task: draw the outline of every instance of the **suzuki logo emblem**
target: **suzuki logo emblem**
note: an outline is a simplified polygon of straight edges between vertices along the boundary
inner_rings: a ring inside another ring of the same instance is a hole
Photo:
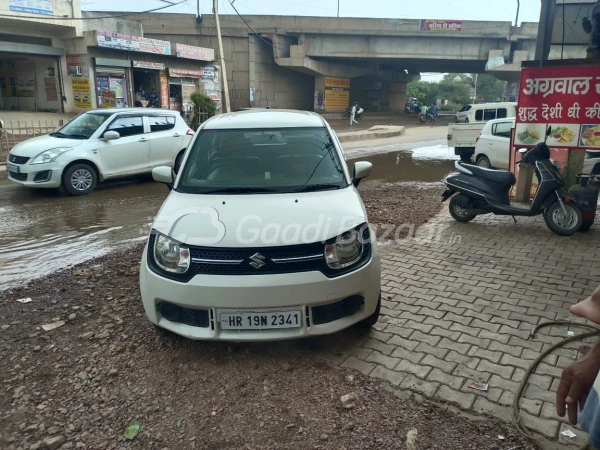
[[[256,269],[259,269],[266,265],[265,261],[264,263],[265,257],[259,253],[256,253],[250,257],[251,263],[250,261],[250,265]]]

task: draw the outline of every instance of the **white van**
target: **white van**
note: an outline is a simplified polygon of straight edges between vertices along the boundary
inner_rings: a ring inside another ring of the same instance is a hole
[[[487,122],[491,120],[508,118],[516,116],[516,103],[511,103],[505,102],[503,103],[493,103],[471,104],[466,105],[456,114],[455,119],[457,123]]]

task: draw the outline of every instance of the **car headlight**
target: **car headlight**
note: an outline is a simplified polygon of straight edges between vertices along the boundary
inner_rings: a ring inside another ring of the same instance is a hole
[[[334,269],[344,269],[356,263],[360,260],[363,253],[364,245],[362,237],[358,229],[352,229],[342,234],[336,238],[334,242],[326,245],[325,250],[325,259],[329,268]]]
[[[47,150],[39,154],[33,158],[30,164],[40,164],[49,163],[54,161],[62,154],[71,150],[71,148],[56,148],[54,149]]]
[[[154,243],[154,258],[158,266],[167,272],[181,274],[187,272],[190,266],[191,257],[189,249],[178,242],[171,239],[163,235],[157,234]]]
[[[584,157],[584,159],[591,159],[591,157],[590,153],[586,151]]]

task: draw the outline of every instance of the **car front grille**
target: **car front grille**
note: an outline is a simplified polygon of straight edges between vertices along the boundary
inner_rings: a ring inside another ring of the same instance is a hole
[[[181,310],[179,322],[183,324],[196,327],[207,328],[209,327],[209,311],[205,310],[186,308],[181,308],[180,312]]]
[[[26,173],[15,173],[17,172],[8,171],[9,177],[15,180],[20,181],[27,181],[28,174]]]
[[[16,164],[23,165],[21,164],[26,164],[30,159],[29,157],[25,157],[13,155],[14,154],[9,154],[9,159],[8,157],[9,162]]]
[[[330,269],[327,265],[324,258],[324,244],[320,242],[314,243],[289,246],[254,248],[238,248],[190,247],[192,263],[189,270],[184,274],[173,274],[162,271],[156,264],[153,251],[156,234],[152,233],[149,238],[148,264],[152,270],[165,277],[180,281],[187,282],[196,275],[258,275],[283,274],[318,271],[331,278],[345,274],[355,270],[368,262],[371,256],[371,245],[369,228],[364,226],[363,235],[364,249],[360,260],[355,264],[347,269],[337,270]]]

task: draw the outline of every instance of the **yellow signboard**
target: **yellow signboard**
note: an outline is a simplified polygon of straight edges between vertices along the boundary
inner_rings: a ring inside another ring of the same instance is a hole
[[[344,78],[326,77],[325,82],[325,90],[324,107],[325,111],[344,111],[349,107],[350,95],[350,79]]]
[[[80,109],[92,109],[92,102],[90,90],[90,86],[89,79],[83,78],[81,79],[72,79],[72,87],[74,102],[74,107]]]
[[[346,78],[326,77],[325,82],[325,87],[332,87],[350,89],[350,79]]]

